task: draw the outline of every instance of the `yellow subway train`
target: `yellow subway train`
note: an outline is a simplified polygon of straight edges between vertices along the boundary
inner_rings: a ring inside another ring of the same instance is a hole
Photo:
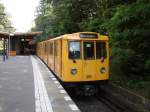
[[[37,43],[37,54],[47,65],[55,74],[60,81],[65,85],[71,87],[76,87],[74,88],[78,90],[76,91],[82,91],[86,93],[87,94],[95,93],[97,90],[97,86],[101,85],[103,83],[107,82],[109,79],[109,40],[108,36],[102,35],[98,33],[92,32],[77,32],[79,33],[67,34],[52,39],[48,39],[44,41]]]

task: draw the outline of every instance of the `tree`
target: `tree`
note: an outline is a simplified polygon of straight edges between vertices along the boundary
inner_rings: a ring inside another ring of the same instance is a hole
[[[48,37],[52,38],[56,36],[64,34],[69,33],[84,31],[91,31],[103,33],[109,32],[108,33],[110,37],[110,42],[112,46],[111,53],[112,59],[117,59],[121,64],[123,69],[127,72],[138,74],[143,73],[148,74],[150,66],[150,57],[149,53],[150,47],[149,45],[150,41],[149,35],[150,27],[150,10],[150,4],[149,0],[41,0],[41,3],[37,11],[37,17],[35,20],[36,26],[33,30],[41,30],[45,33],[38,39],[42,40]]]
[[[115,59],[117,57],[120,62],[121,62],[124,72],[132,73],[139,75],[143,74],[148,75],[150,72],[150,45],[149,47],[150,40],[149,35],[150,37],[150,2],[147,0],[140,0],[136,2],[129,5],[123,5],[118,7],[116,12],[109,22],[106,25],[107,28],[111,37],[111,42],[113,46],[111,54]]]
[[[10,20],[7,18],[9,18],[7,14],[5,12],[5,6],[4,8],[3,4],[0,3],[0,31],[6,31],[6,26],[9,25],[10,27],[11,23]]]

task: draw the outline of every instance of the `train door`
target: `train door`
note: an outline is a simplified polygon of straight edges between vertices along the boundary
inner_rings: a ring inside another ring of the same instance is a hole
[[[50,59],[49,61],[50,57],[50,41],[48,41],[47,44],[48,47],[47,52],[47,64],[49,68],[50,66]]]
[[[52,68],[50,68],[54,71],[55,71],[54,67],[55,69],[55,50],[54,45],[54,41],[52,41],[52,54],[51,58]]]
[[[108,42],[106,41],[97,41],[96,44],[96,79],[103,80],[104,80],[108,79],[109,75],[109,53]]]
[[[44,60],[44,51],[45,53],[44,48],[44,42],[42,42],[42,47],[41,51],[42,55],[42,60]]]
[[[50,41],[49,44],[49,57],[48,58],[49,62],[49,66],[53,71],[53,66],[54,68],[53,64],[54,60],[53,62],[53,56],[54,58],[53,53],[53,41]]]
[[[55,60],[54,64],[55,62],[55,66],[54,69],[56,74],[60,77],[61,77],[61,40],[56,40],[54,43],[55,55],[54,62]]]
[[[45,42],[44,45],[44,52],[45,50],[44,55],[44,61],[47,65],[47,42]]]
[[[95,69],[96,65],[95,61],[96,63],[95,58],[95,42],[93,41],[83,41],[83,70],[84,80],[87,81],[95,80],[95,73],[96,67]]]
[[[79,40],[67,40],[69,41],[64,41],[62,46],[64,47],[63,50],[62,57],[63,57],[62,61],[63,59],[63,73],[64,77],[63,77],[65,81],[72,81],[70,82],[82,81],[83,77],[82,72],[83,74],[82,69],[82,42]]]
[[[46,42],[46,62],[48,65],[48,60],[49,48],[49,44],[48,43],[50,42]]]
[[[57,67],[56,69],[57,57],[57,48],[56,41],[54,41],[54,68],[55,74],[57,69]]]

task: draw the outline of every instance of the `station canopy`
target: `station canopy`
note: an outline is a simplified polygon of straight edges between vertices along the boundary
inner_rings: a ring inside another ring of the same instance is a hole
[[[11,56],[20,55],[31,54],[35,54],[35,51],[36,47],[35,49],[36,43],[36,37],[42,34],[42,32],[30,32],[24,33],[20,32],[10,33],[4,32],[0,32],[0,40],[2,44],[2,41],[5,43],[0,45],[4,48],[5,47],[4,44],[8,46],[9,44],[9,52]],[[9,40],[7,41],[4,40]]]
[[[0,32],[0,38],[8,38],[9,34],[5,32]]]
[[[21,38],[32,39],[37,36],[42,34],[41,30],[40,32],[29,32],[25,33],[17,32],[10,35],[12,38]],[[8,38],[9,37],[9,33],[5,32],[0,32],[0,38]]]

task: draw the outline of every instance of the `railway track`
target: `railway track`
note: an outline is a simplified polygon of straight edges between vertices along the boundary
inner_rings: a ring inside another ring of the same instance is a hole
[[[82,97],[75,94],[76,93],[75,91],[71,91],[67,89],[66,90],[70,96],[74,101],[82,112],[150,112],[149,110],[150,108],[149,104],[150,104],[149,100],[142,97],[136,95],[131,92],[127,91],[122,88],[115,86],[113,84],[110,84],[99,87],[99,91],[97,95],[88,97],[82,96]],[[61,82],[53,72],[52,70],[52,73],[56,76],[57,80]],[[50,68],[49,70],[51,71]]]
[[[134,106],[138,104],[135,101],[135,103],[131,101],[131,103],[129,100],[130,95],[125,97],[124,97],[121,95],[122,93],[127,94],[126,92],[122,92],[116,93],[116,90],[115,90],[111,90],[112,87],[108,87],[110,86],[109,84],[105,86],[101,86],[99,89],[99,93],[94,96],[78,96],[75,91],[70,90],[66,89],[66,90],[70,96],[74,101],[82,112],[150,112],[147,106],[145,109],[141,108],[141,104],[137,106]],[[148,105],[149,105],[148,101],[144,100],[147,104]],[[120,89],[116,89],[119,91],[121,91]],[[59,78],[58,80],[60,81]],[[128,100],[129,102],[127,102]],[[136,97],[135,98],[136,100]]]
[[[139,107],[135,107],[131,104],[134,102],[131,102],[127,103],[128,97],[124,98],[126,97],[121,96],[121,94],[120,92],[118,96],[118,93],[111,91],[113,90],[107,91],[105,90],[112,88],[108,86],[110,85],[105,85],[107,86],[102,86],[99,88],[99,92],[96,95],[92,96],[79,96],[74,93],[76,92],[72,92],[68,91],[69,94],[74,101],[78,106],[82,112],[149,112],[149,111],[141,109],[139,104]]]
[[[128,92],[123,90],[123,91],[119,88],[118,87],[114,89],[114,87],[112,87],[112,84],[108,84],[100,87],[99,90],[98,94],[97,94],[94,96],[78,96],[75,91],[71,91],[67,89],[66,90],[70,96],[71,97],[82,112],[150,112],[149,109],[149,104],[148,100],[139,98],[139,97],[129,93]],[[132,97],[133,100],[133,97],[135,101],[130,101]],[[60,83],[62,82],[56,77]],[[137,99],[138,103],[137,103],[135,99]],[[145,101],[145,103],[144,103],[140,101]],[[53,72],[52,73],[56,76]],[[124,95],[125,93],[125,97]],[[141,104],[138,104],[139,103]]]
[[[77,105],[82,112],[126,112],[121,110],[123,109],[121,109],[115,105],[113,104],[115,103],[110,102],[105,96],[104,98],[102,94],[98,94],[94,96],[79,96],[74,93],[75,92],[69,91],[67,90],[68,93]]]
[[[119,111],[119,109],[117,109],[114,105],[113,107],[111,102],[110,102],[100,94],[98,94],[94,96],[81,96],[77,95],[75,91],[72,91],[72,89],[68,89],[64,88],[70,96],[72,99],[74,101],[81,111],[82,112],[122,112],[124,111]],[[49,69],[56,77],[59,82],[61,83],[61,82],[55,74]],[[47,66],[46,63],[45,65]]]
[[[103,103],[110,109],[111,109],[112,112],[125,112],[127,111],[123,108],[125,107],[123,107],[116,102],[115,101],[111,101],[113,100],[109,98],[111,97],[106,96],[106,94],[100,93],[96,95],[95,94],[96,99]],[[116,103],[117,103],[117,104],[116,105]]]
[[[95,97],[94,96],[92,97],[77,97],[79,98],[75,97],[77,98],[72,98],[75,102],[81,111],[82,112],[115,112],[111,110],[113,109],[108,108],[108,106],[99,100]]]
[[[122,107],[122,105],[116,104],[118,103],[114,101],[113,102],[112,97],[110,101],[110,97],[106,96],[108,95],[106,94],[105,93],[100,87],[98,94],[97,94],[93,96],[81,96],[77,95],[75,91],[71,89],[67,89],[65,88],[67,92],[79,108],[81,111],[82,112],[128,112],[130,111],[126,111],[124,108],[126,107]],[[53,72],[52,73],[56,76]],[[60,81],[57,77],[56,78]]]

